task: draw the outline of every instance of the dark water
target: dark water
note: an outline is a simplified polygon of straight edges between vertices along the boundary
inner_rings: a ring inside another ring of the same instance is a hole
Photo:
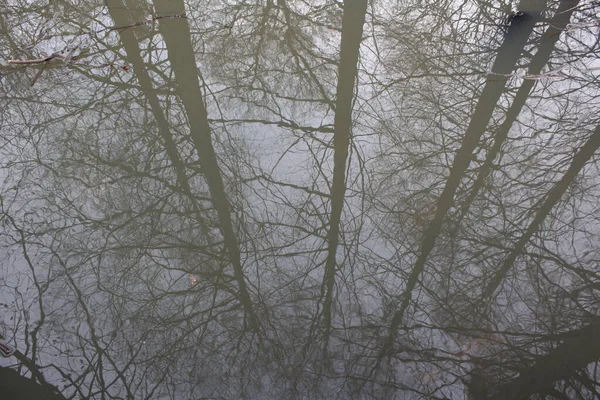
[[[0,13],[0,335],[17,352],[0,360],[0,399],[44,398],[107,399],[600,399],[600,79],[598,2],[570,0],[504,2],[409,0],[374,1],[224,0],[220,1],[142,0],[70,1],[3,0]]]

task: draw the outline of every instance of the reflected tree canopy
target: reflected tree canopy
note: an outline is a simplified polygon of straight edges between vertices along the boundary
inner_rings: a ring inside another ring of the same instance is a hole
[[[464,0],[201,0],[3,0],[0,5],[0,331],[2,342],[18,350],[2,361],[0,378],[15,371],[57,399],[591,399],[600,398],[600,4],[591,0],[468,1]]]

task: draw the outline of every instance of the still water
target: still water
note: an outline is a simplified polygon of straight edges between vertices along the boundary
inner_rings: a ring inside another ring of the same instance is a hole
[[[6,357],[0,358],[0,398],[15,399],[595,399],[600,398],[600,4],[590,0],[469,1],[465,0],[103,0],[3,0],[0,4],[0,330]]]

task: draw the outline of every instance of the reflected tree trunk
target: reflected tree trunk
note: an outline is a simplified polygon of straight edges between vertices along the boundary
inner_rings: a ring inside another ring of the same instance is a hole
[[[428,258],[434,246],[446,215],[453,203],[454,196],[462,178],[472,159],[472,155],[485,131],[493,111],[518,60],[536,23],[541,20],[541,15],[545,8],[545,2],[537,0],[522,0],[519,4],[519,9],[525,12],[523,19],[512,21],[503,42],[498,51],[491,73],[488,77],[459,149],[454,157],[451,169],[443,190],[437,201],[434,217],[425,231],[418,257],[408,279],[401,304],[392,319],[387,347],[393,343],[397,330],[401,323],[419,278],[425,267]]]
[[[210,190],[213,205],[217,212],[221,230],[239,288],[241,302],[245,311],[250,319],[250,323],[254,325],[258,324],[244,274],[239,245],[233,225],[231,214],[232,210],[224,188],[223,181],[211,137],[211,130],[208,120],[208,116],[198,77],[199,73],[195,60],[195,54],[191,44],[189,28],[185,19],[169,18],[164,18],[159,21],[160,32],[164,39],[167,47],[168,55],[176,80],[177,91],[183,103],[190,125],[192,139],[195,145],[199,160]],[[185,15],[185,10],[183,0],[161,0],[154,3],[158,16]]]
[[[598,126],[590,137],[580,149],[574,157],[567,171],[559,182],[558,181],[549,192],[546,198],[540,206],[533,219],[526,231],[520,238],[486,287],[483,291],[483,299],[486,299],[493,294],[512,267],[516,259],[523,250],[526,245],[538,229],[546,217],[567,190],[583,167],[593,158],[600,145],[600,126]]]
[[[148,101],[157,124],[162,138],[164,142],[165,149],[174,168],[182,191],[189,199],[192,205],[198,223],[205,235],[208,236],[208,229],[194,196],[185,170],[185,166],[178,153],[176,144],[171,132],[171,128],[165,116],[159,101],[157,93],[148,74],[147,68],[140,54],[138,42],[132,29],[126,27],[139,22],[142,17],[140,12],[132,13],[130,7],[126,7],[120,0],[107,0],[107,4],[110,14],[116,25],[124,28],[118,29],[124,48],[127,53],[127,60],[131,65],[142,90]]]
[[[367,0],[345,0],[344,5],[344,12],[342,22],[339,65],[335,107],[334,132],[334,160],[333,181],[331,187],[331,212],[329,220],[329,230],[327,236],[327,255],[324,278],[324,285],[325,299],[323,305],[323,321],[325,333],[324,348],[326,354],[331,330],[334,295],[335,272],[337,267],[336,261],[340,232],[340,225],[344,201],[344,195],[346,188],[346,169],[352,129],[352,107],[356,88],[355,83],[358,78],[358,68],[359,54],[367,5]]]
[[[495,160],[500,153],[502,147],[508,137],[509,132],[525,105],[530,93],[534,86],[538,77],[550,59],[555,46],[559,39],[562,31],[567,27],[572,15],[580,1],[566,0],[562,0],[554,16],[549,22],[549,26],[543,36],[538,49],[532,59],[527,74],[531,78],[526,78],[521,85],[510,107],[506,113],[505,119],[499,128],[494,132],[493,145],[487,154],[484,163],[480,168],[476,179],[469,193],[468,197],[463,204],[456,222],[455,234],[459,228],[462,219],[467,212],[480,191],[483,187]]]
[[[528,368],[522,371],[516,379],[501,386],[491,395],[486,399],[493,400],[502,400],[506,399],[525,400],[536,394],[544,395],[553,393],[555,382],[565,380],[573,376],[577,377],[577,373],[600,358],[600,319],[596,316],[587,326],[581,329],[564,334],[564,341],[545,355],[540,357]]]

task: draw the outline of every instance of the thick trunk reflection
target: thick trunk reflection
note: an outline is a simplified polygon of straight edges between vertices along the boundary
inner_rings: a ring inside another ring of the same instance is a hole
[[[183,102],[190,125],[192,138],[195,144],[201,166],[209,187],[213,204],[219,216],[220,227],[240,291],[240,299],[252,325],[258,324],[244,275],[239,246],[231,217],[231,208],[224,188],[220,170],[211,140],[211,131],[198,77],[199,72],[196,65],[194,51],[190,41],[190,32],[185,19],[164,18],[159,21],[160,32],[164,39],[167,46],[168,56],[175,74],[177,91]],[[157,16],[178,15],[185,15],[183,0],[155,1]]]

